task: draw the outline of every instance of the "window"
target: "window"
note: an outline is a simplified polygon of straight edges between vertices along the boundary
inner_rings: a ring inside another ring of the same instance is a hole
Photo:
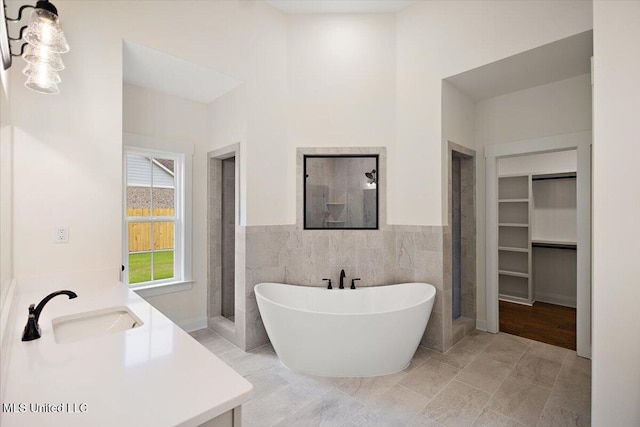
[[[178,282],[184,280],[184,237],[185,233],[184,220],[184,155],[180,154],[143,150],[125,149],[124,164],[125,179],[124,204],[124,260],[123,281],[132,286],[137,286]]]

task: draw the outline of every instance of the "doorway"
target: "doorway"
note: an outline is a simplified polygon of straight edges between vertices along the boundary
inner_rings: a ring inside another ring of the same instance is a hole
[[[486,241],[487,329],[493,333],[506,327],[530,329],[531,325],[504,325],[518,311],[530,318],[535,315],[548,320],[555,316],[556,329],[570,328],[571,300],[575,301],[576,349],[580,356],[589,358],[591,351],[591,227],[591,169],[590,156],[591,132],[576,133],[485,147],[486,165],[487,211],[486,223],[487,237]],[[553,163],[544,158],[559,153],[575,153],[575,171],[524,170],[523,163],[532,158],[540,160],[543,168]],[[558,293],[558,283],[564,286],[575,282],[575,294],[569,289]],[[567,225],[572,219],[571,209],[566,208],[574,204],[574,227]],[[542,208],[538,212],[533,208],[536,199]],[[514,303],[522,306],[507,305],[509,309],[499,310],[507,303]],[[502,167],[502,162],[511,163],[511,169]],[[566,266],[575,258],[575,268]],[[550,305],[558,307],[550,316]],[[550,208],[550,204],[559,203],[556,210]],[[538,193],[535,201],[534,187]]]
[[[498,160],[498,279],[500,331],[574,350],[576,349],[576,301],[577,279],[576,239],[577,225],[576,170],[577,162],[576,149],[558,152],[502,158]]]
[[[448,145],[449,161],[449,222],[451,229],[451,248],[444,261],[451,264],[451,317],[452,339],[451,346],[455,344],[476,328],[476,241],[475,166],[475,151],[449,141]]]
[[[208,265],[207,308],[208,326],[239,346],[243,344],[244,335],[242,310],[243,306],[237,307],[236,301],[244,301],[244,285],[237,280],[236,271],[242,271],[242,265],[238,264],[239,259],[235,256],[238,244],[236,236],[239,219],[239,143],[208,153],[208,199],[207,203],[208,239]]]
[[[235,226],[236,222],[235,211],[235,155],[234,156],[221,160],[222,172],[222,178],[218,184],[220,185],[221,239],[220,252],[221,262],[221,316],[235,322]]]

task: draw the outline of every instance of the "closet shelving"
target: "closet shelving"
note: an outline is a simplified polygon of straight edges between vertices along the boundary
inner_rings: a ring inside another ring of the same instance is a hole
[[[531,275],[531,227],[532,191],[530,174],[499,176],[498,187],[498,242],[498,269],[499,299],[529,305],[533,304],[533,293]]]
[[[534,252],[539,255],[541,254],[533,249],[542,248],[576,250],[576,241],[557,240],[536,238],[532,236],[553,236],[555,232],[547,229],[549,224],[538,224],[540,217],[536,222],[537,232],[533,231],[534,204],[533,189],[533,181],[576,179],[575,172],[536,175],[526,174],[500,176],[498,182],[498,274],[499,296],[501,300],[530,305],[536,300],[536,290],[534,284],[533,272],[534,268],[533,259]],[[552,273],[564,278],[566,273],[560,272],[558,267],[550,267]],[[544,277],[536,280],[552,283],[551,278]],[[538,269],[536,275],[547,271]],[[554,197],[559,197],[557,192]]]

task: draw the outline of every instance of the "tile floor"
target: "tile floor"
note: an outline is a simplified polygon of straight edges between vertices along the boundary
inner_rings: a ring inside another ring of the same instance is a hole
[[[243,427],[354,426],[416,427],[425,426],[590,426],[591,374],[591,361],[579,357],[573,351],[502,333],[496,335],[475,331],[443,355],[420,346],[409,367],[402,372],[387,376],[368,378],[329,378],[298,374],[282,366],[269,344],[245,353],[217,334],[207,329],[192,332],[193,337],[222,359],[254,385],[253,397],[243,407]]]

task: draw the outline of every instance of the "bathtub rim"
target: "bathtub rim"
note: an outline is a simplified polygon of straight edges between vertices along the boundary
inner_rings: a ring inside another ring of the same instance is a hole
[[[380,285],[364,287],[360,287],[356,289],[343,289],[343,291],[355,291],[373,288],[415,284],[422,285],[426,285],[430,287],[430,294],[425,299],[421,300],[417,303],[393,310],[358,313],[341,313],[321,311],[313,311],[300,309],[274,301],[259,293],[256,289],[261,285],[273,284],[291,287],[307,288],[319,291],[329,290],[321,286],[309,286],[289,284],[274,282],[262,282],[254,285],[254,292],[257,298],[259,297],[270,303],[282,308],[302,313],[306,313],[337,316],[362,316],[386,314],[395,313],[411,309],[419,306],[435,299],[437,291],[434,285],[424,282],[411,282],[388,285]],[[339,289],[331,289],[334,290],[341,290]]]

